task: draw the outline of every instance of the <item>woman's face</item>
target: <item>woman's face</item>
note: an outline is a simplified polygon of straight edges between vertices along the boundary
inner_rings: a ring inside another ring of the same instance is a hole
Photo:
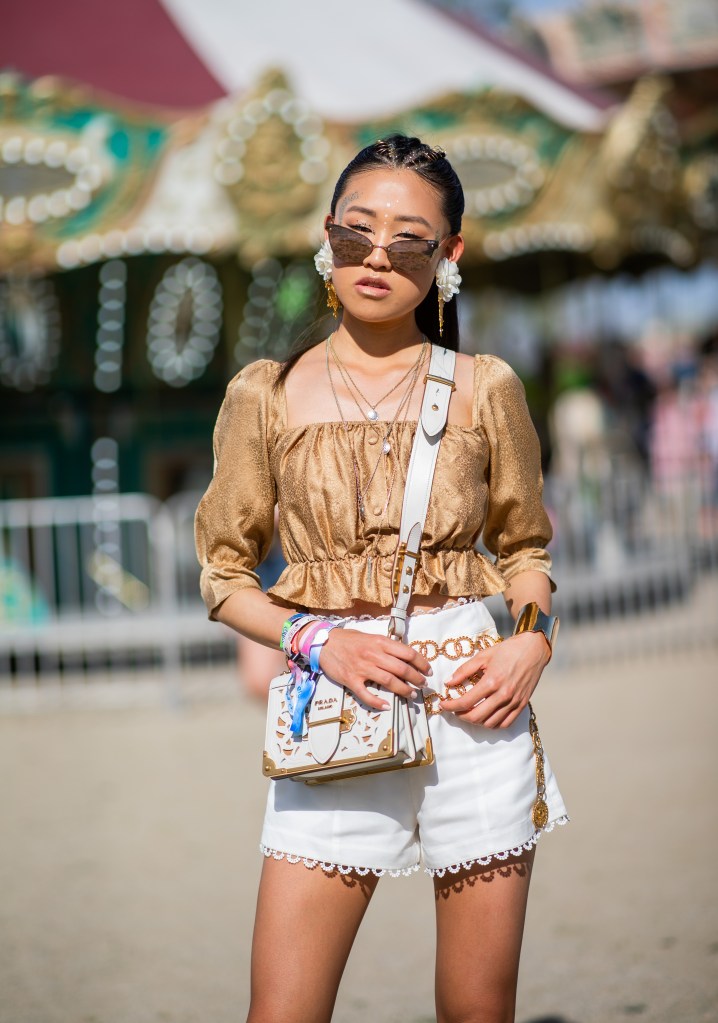
[[[437,193],[414,171],[382,168],[363,172],[350,178],[344,194],[338,199],[334,221],[367,237],[377,246],[387,246],[396,241],[412,238],[436,240],[439,244],[425,268],[413,272],[399,271],[392,267],[390,258],[384,248],[375,247],[358,266],[339,262],[335,254],[332,279],[339,298],[346,312],[362,321],[379,322],[400,320],[413,313],[427,293],[435,275],[438,262],[444,256],[457,261],[463,250],[461,235],[449,235],[449,224],[442,212]]]

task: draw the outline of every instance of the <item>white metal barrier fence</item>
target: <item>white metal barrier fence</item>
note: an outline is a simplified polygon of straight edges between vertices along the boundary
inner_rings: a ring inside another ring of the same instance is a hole
[[[166,701],[177,704],[180,700],[182,668],[192,663],[206,666],[216,659],[226,659],[234,644],[229,630],[208,621],[197,590],[197,569],[190,529],[196,501],[193,495],[164,505],[145,495],[124,494],[0,503],[0,657],[1,699],[12,689],[27,701],[29,691],[53,683],[84,681],[89,684],[110,678],[125,682],[158,667],[162,669]]]
[[[670,487],[656,488],[647,475],[617,461],[604,479],[570,481],[548,476],[545,487],[545,501],[555,529],[551,548],[558,588],[553,605],[563,624],[555,659],[558,666],[647,656],[674,648],[678,644],[702,647],[718,644],[718,496],[710,479],[693,476],[673,480]],[[506,631],[511,627],[505,608],[492,606]]]
[[[0,707],[32,706],[31,696],[80,684],[89,692],[110,679],[114,693],[149,675],[161,680],[166,702],[180,704],[189,679],[210,695],[217,675],[207,670],[214,664],[231,662],[237,654],[233,633],[208,619],[199,595],[192,526],[198,494],[182,494],[163,504],[143,494],[112,495],[0,503]],[[658,494],[641,475],[613,473],[601,486],[547,479],[545,497],[556,528],[552,548],[559,587],[554,604],[564,623],[555,661],[558,666],[659,652],[677,642],[699,645],[718,643],[718,511],[703,488],[692,482]],[[504,635],[511,626],[500,598],[490,598],[490,605]]]

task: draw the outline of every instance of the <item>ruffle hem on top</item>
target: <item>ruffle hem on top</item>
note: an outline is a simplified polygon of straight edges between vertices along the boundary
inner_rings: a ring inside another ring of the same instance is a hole
[[[338,560],[296,562],[288,565],[274,585],[267,590],[269,595],[296,605],[327,610],[351,607],[360,593],[362,600],[388,607],[392,605],[391,576],[395,555],[379,555],[374,558],[369,576],[367,555],[363,553]],[[471,548],[454,550],[421,550],[416,572],[414,594],[425,595],[435,592],[455,597],[473,594],[485,596],[501,592],[506,588],[506,581],[499,570],[482,554]]]

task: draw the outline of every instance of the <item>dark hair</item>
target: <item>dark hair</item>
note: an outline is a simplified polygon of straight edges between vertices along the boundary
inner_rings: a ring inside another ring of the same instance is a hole
[[[331,203],[331,215],[335,215],[338,201],[347,189],[350,179],[359,173],[384,167],[412,170],[431,186],[439,198],[442,212],[449,224],[451,235],[460,233],[464,206],[463,189],[456,173],[441,149],[435,149],[415,137],[394,134],[387,138],[379,140],[364,148],[351,160],[337,181]],[[430,341],[458,351],[459,343],[457,305],[456,298],[445,304],[443,336],[439,336],[437,284],[433,280],[428,293],[415,310],[417,326]],[[302,354],[317,343],[315,330],[310,328],[298,340],[283,365],[276,382],[279,386]]]

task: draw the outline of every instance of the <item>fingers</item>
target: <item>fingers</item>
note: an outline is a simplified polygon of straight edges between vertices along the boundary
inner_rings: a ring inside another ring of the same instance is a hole
[[[489,715],[486,719],[481,722],[486,728],[508,728],[519,717],[526,705],[522,703],[519,707],[512,709],[503,707],[494,713]]]
[[[417,689],[422,689],[426,684],[426,676],[406,661],[394,657],[390,653],[380,655],[377,659],[376,664],[378,671],[402,684],[402,690],[411,688],[410,693]],[[378,674],[374,673],[371,678],[380,681],[382,685],[387,685],[386,680],[380,680]],[[409,695],[402,691],[400,695]],[[394,688],[390,684],[388,688]],[[393,691],[401,691],[397,689]]]
[[[492,685],[486,676],[486,672],[489,665],[489,659],[482,653],[471,658],[458,667],[446,682],[446,688],[450,695],[450,699],[441,702],[443,709],[459,714],[468,712],[481,700],[486,699],[493,691]]]
[[[461,701],[457,700],[442,701],[441,706],[444,711],[449,711],[456,714],[459,719],[489,728],[504,728],[509,727],[522,711],[526,704],[515,694],[509,695],[498,693],[485,697],[478,696],[472,691],[461,697]],[[469,702],[468,707],[466,701],[473,699],[473,703]]]
[[[449,686],[446,687],[450,695],[448,699],[442,699],[440,702],[441,709],[456,714],[457,716],[466,715],[478,708],[479,705],[485,703],[490,694],[483,692],[478,683],[475,685],[467,687],[465,692],[457,692]]]
[[[482,655],[469,661],[456,670],[446,686],[451,698],[441,701],[442,710],[454,713],[463,720],[490,728],[507,727],[515,720],[528,701],[524,686],[514,672],[504,672],[500,666],[490,664],[490,658]]]
[[[408,663],[418,672],[424,677],[433,675],[433,670],[430,663],[427,658],[411,647],[403,643],[393,640],[384,640],[382,637],[382,645],[391,655]]]
[[[446,684],[446,688],[453,698],[440,701],[441,710],[453,713],[462,720],[492,728],[505,728],[510,726],[526,706],[541,674],[541,666],[532,662],[534,658],[527,658],[525,645],[520,649],[508,641],[482,652],[464,662],[453,674]]]
[[[399,678],[391,670],[384,670],[377,668],[372,673],[372,677],[368,681],[376,683],[389,690],[401,696],[408,697],[413,697],[422,686],[423,680],[415,685],[411,685]]]
[[[431,673],[430,665],[423,656],[405,645],[381,636],[371,636],[356,630],[332,630],[320,654],[320,667],[332,678],[342,683],[371,707],[379,709],[386,704],[366,688],[367,683],[377,684],[401,696],[412,697],[425,685],[426,674]]]
[[[473,656],[457,667],[447,682],[448,687],[457,687],[461,684],[466,683],[470,685],[476,683],[488,669],[491,663],[491,651],[485,651]]]
[[[367,706],[377,710],[384,710],[388,709],[390,705],[386,700],[369,690],[365,683],[358,683],[353,686],[347,686],[358,700]]]

